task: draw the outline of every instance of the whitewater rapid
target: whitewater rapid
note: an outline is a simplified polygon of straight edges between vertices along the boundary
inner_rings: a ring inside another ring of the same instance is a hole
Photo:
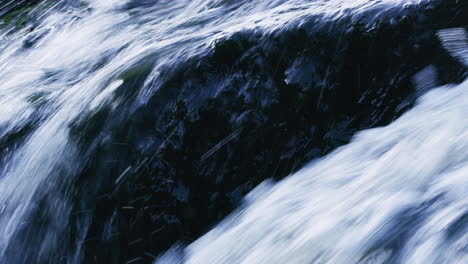
[[[157,90],[164,77],[160,75],[161,70],[208,51],[216,40],[245,29],[254,29],[266,32],[304,22],[309,16],[318,15],[327,21],[346,16],[360,18],[364,11],[371,10],[369,19],[400,12],[407,6],[423,2],[414,0],[362,1],[335,0],[331,1],[271,1],[177,0],[150,1],[151,5],[134,8],[129,13],[125,8],[129,1],[119,0],[89,0],[84,8],[47,9],[38,20],[20,29],[4,28],[0,30],[0,139],[28,130],[27,137],[10,149],[1,148],[0,176],[0,263],[82,263],[82,249],[90,219],[85,217],[75,224],[79,226],[72,248],[65,248],[60,242],[68,239],[65,230],[68,226],[75,192],[70,186],[81,166],[89,157],[80,152],[69,136],[72,122],[83,121],[83,116],[106,106],[115,109],[124,104],[129,108],[143,105]],[[448,263],[466,262],[466,234],[460,235],[461,230],[446,239],[444,235],[450,226],[456,226],[466,214],[466,179],[463,175],[466,121],[463,112],[466,83],[456,87],[439,88],[426,95],[419,106],[390,126],[361,133],[353,143],[278,184],[265,183],[248,196],[245,206],[222,225],[186,249],[187,263],[300,263],[322,259],[337,263],[373,256],[416,260],[447,260],[439,256],[424,256],[428,248],[438,252],[448,252]],[[148,56],[154,61],[154,66],[135,100],[127,101],[116,97],[115,92],[122,83],[122,75]],[[413,212],[419,212],[413,229],[395,227],[401,217],[412,218]],[[392,243],[382,243],[400,235],[392,232],[404,232],[406,245],[394,249]],[[41,221],[30,216],[40,214]]]
[[[264,263],[364,263],[459,264],[468,263],[468,119],[465,112],[468,107],[468,80],[457,86],[446,86],[435,89],[423,96],[416,107],[387,127],[371,129],[358,133],[352,143],[309,165],[280,183],[265,182],[245,197],[245,204],[220,225],[185,249],[185,253],[181,253],[176,247],[164,255],[157,263]]]
[[[184,263],[191,264],[213,263],[278,264],[328,263],[333,264],[363,263],[460,264],[468,263],[468,118],[466,114],[468,107],[468,79],[458,85],[446,85],[432,89],[421,97],[414,108],[388,126],[366,130],[356,134],[351,143],[338,149],[324,158],[312,162],[297,173],[278,183],[266,181],[246,196],[242,206],[218,226],[186,248],[177,245],[160,257],[156,264]],[[468,43],[464,29],[452,29],[439,32],[442,43],[452,54],[467,65]]]

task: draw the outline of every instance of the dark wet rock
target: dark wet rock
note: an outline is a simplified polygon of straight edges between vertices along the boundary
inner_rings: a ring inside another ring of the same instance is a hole
[[[44,0],[20,0],[16,1],[6,0],[0,0],[0,8],[1,6],[0,13],[0,17],[4,16],[6,14],[10,14],[13,12],[17,12],[25,8],[27,8],[33,6]]]
[[[318,25],[317,18],[310,18],[310,22],[265,34],[258,31],[243,31],[216,42],[208,53],[162,70],[163,82],[158,82],[153,93],[144,104],[137,101],[138,93],[151,68],[137,64],[134,71],[124,74],[124,86],[117,91],[117,96],[126,100],[124,104],[90,113],[84,113],[70,128],[71,135],[88,158],[77,182],[77,209],[88,209],[92,222],[85,245],[85,263],[119,263],[138,258],[146,263],[177,241],[191,242],[236,208],[244,195],[267,178],[281,179],[313,160],[348,142],[356,131],[389,123],[411,107],[415,99],[413,76],[429,65],[436,67],[438,83],[460,82],[465,76],[466,69],[443,49],[435,34],[438,29],[468,25],[466,4],[454,1],[441,1],[405,10],[400,17],[389,17],[370,23],[352,21],[345,19]]]
[[[49,30],[45,30],[38,32],[33,31],[42,20],[44,18],[44,14],[52,9],[57,10],[64,10],[68,8],[74,8],[84,10],[88,9],[88,5],[85,1],[79,0],[12,0],[0,0],[0,29],[8,28],[10,33],[15,32],[21,29],[27,28],[31,34],[25,41],[23,45],[26,48],[31,48],[39,40],[47,34]]]

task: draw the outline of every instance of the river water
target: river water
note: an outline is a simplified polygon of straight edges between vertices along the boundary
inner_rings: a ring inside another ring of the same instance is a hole
[[[207,52],[216,40],[242,30],[253,29],[267,32],[302,23],[312,16],[319,15],[324,22],[345,16],[372,21],[375,17],[388,16],[422,2],[401,0],[369,1],[244,0],[240,1],[213,0],[135,1],[116,0],[90,1],[68,5],[36,6],[37,19],[20,28],[4,27],[0,32],[0,144],[0,259],[0,263],[82,263],[83,245],[90,219],[84,216],[72,224],[79,226],[71,244],[64,249],[61,245],[70,219],[75,191],[70,187],[80,167],[89,159],[70,138],[70,128],[74,122],[83,122],[83,113],[91,113],[105,107],[116,109],[120,107],[133,108],[143,105],[158,90],[161,70]],[[311,164],[279,183],[265,182],[248,195],[244,204],[223,223],[185,249],[176,246],[161,259],[159,263],[297,263],[468,263],[467,209],[468,173],[468,120],[464,112],[468,105],[468,82],[459,85],[439,87],[424,95],[415,108],[388,126],[359,132],[350,144]],[[132,100],[126,100],[115,95],[123,84],[124,74],[149,55],[154,61],[151,72]],[[464,46],[447,44],[459,60],[466,60]],[[360,16],[366,10],[367,17]]]

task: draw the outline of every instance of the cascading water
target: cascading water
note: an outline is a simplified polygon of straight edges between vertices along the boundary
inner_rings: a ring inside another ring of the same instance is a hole
[[[371,263],[436,263],[468,263],[468,149],[468,120],[464,114],[468,104],[468,79],[459,85],[449,85],[435,88],[421,97],[415,107],[390,125],[359,132],[350,144],[340,148],[324,158],[311,163],[295,174],[276,184],[266,181],[246,196],[243,206],[217,227],[184,249],[180,246],[176,246],[161,256],[154,264],[179,263]],[[439,31],[439,36],[445,48],[468,67],[468,49],[467,32],[460,28]],[[433,79],[432,73],[423,72],[419,82]]]
[[[158,263],[422,263],[467,263],[468,259],[468,177],[468,123],[464,112],[468,106],[468,80],[459,85],[440,87],[429,92],[422,97],[416,107],[388,126],[360,132],[350,144],[337,150],[329,156],[312,163],[279,184],[265,182],[246,197],[245,205],[219,226],[185,249],[185,257],[175,248],[162,256]]]
[[[266,181],[245,197],[245,204],[216,228],[183,250],[178,245],[161,256],[157,263],[355,263],[468,263],[468,257],[468,147],[468,120],[465,116],[465,110],[468,106],[468,79],[459,85],[449,85],[436,88],[422,96],[414,108],[387,127],[375,128],[358,133],[350,144],[337,150],[325,158],[315,161],[282,182],[276,184]],[[442,43],[452,54],[468,66],[468,44],[466,31],[462,29],[450,29],[439,32]]]
[[[122,120],[124,115],[136,112],[156,97],[166,78],[162,73],[166,70],[208,53],[217,40],[244,30],[254,30],[264,33],[303,24],[316,17],[316,25],[344,18],[365,23],[405,13],[406,8],[430,1],[405,0],[371,1],[334,1],[278,0],[263,1],[179,0],[174,1],[91,0],[87,1],[53,1],[27,10],[36,16],[34,22],[16,20],[7,26],[4,18],[0,37],[0,263],[82,263],[92,216],[78,212],[88,210],[103,181],[120,182],[129,171],[141,166],[119,168],[114,179],[97,179],[94,186],[76,187],[84,166],[92,160],[99,144],[113,144],[103,129],[95,132],[95,140],[88,143],[77,126],[91,121],[87,118],[105,109],[111,112],[109,119]],[[467,263],[466,202],[467,180],[463,175],[466,149],[466,120],[463,116],[467,86],[466,82],[458,86],[439,88],[427,94],[416,108],[388,127],[363,132],[349,145],[276,185],[265,183],[248,196],[246,204],[226,222],[187,248],[185,258],[188,263],[349,263],[355,262],[384,263],[401,261],[409,263]],[[149,71],[139,87],[128,87],[129,76],[140,71]],[[169,252],[160,261],[170,263],[180,257]],[[85,150],[77,143],[76,134],[79,142],[87,143]],[[116,235],[109,231],[103,237]],[[11,0],[3,6],[11,8]],[[85,193],[90,197],[76,197]]]

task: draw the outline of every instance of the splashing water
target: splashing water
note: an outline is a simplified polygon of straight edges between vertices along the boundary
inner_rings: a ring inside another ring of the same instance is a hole
[[[1,149],[0,174],[0,263],[60,262],[77,263],[81,261],[80,248],[85,237],[88,219],[81,221],[76,245],[65,259],[57,252],[71,213],[71,200],[75,193],[69,187],[77,170],[86,159],[69,138],[69,126],[83,114],[106,106],[116,107],[121,104],[142,105],[158,88],[161,68],[171,66],[207,51],[215,40],[243,29],[257,29],[265,31],[301,22],[311,15],[322,15],[322,19],[331,20],[344,16],[359,16],[363,10],[375,10],[374,16],[382,16],[391,8],[421,2],[397,0],[385,1],[239,1],[203,0],[153,1],[149,7],[128,8],[134,1],[113,0],[87,2],[89,8],[77,9],[49,10],[36,25],[11,32],[6,29],[0,30],[0,139],[26,131],[30,132],[26,138],[10,149]],[[352,144],[276,186],[264,184],[248,197],[248,205],[224,225],[216,229],[187,249],[188,263],[299,263],[328,260],[334,263],[348,263],[371,258],[404,259],[414,263],[466,263],[466,184],[463,174],[466,135],[463,112],[466,82],[458,87],[437,89],[426,95],[419,106],[389,127],[363,132]],[[113,95],[122,84],[122,75],[149,55],[156,60],[151,72],[134,101],[120,100]],[[37,221],[29,216],[38,211],[48,220]]]
[[[387,127],[371,129],[358,133],[350,144],[339,149],[328,156],[312,163],[280,183],[265,182],[248,195],[243,206],[217,227],[185,249],[175,247],[163,255],[156,263],[298,263],[407,263],[422,264],[433,263],[460,264],[468,262],[468,121],[465,112],[468,106],[468,79],[459,85],[445,86],[434,89],[420,98],[417,106]],[[467,45],[458,45],[456,49],[449,50],[462,61],[466,61]],[[450,39],[463,43],[465,38],[461,38]],[[465,33],[463,29],[457,29],[452,31]],[[448,31],[441,31],[442,36]]]

